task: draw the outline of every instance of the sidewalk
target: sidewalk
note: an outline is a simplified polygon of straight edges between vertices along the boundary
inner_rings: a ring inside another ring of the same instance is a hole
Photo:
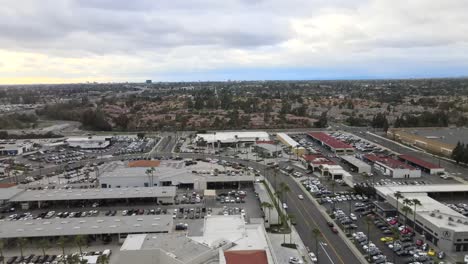
[[[276,255],[277,264],[289,263],[289,257],[296,257],[304,261],[304,263],[311,263],[307,256],[308,253],[299,235],[294,227],[292,227],[291,240],[292,243],[297,245],[297,249],[293,249],[281,246],[285,239],[288,244],[290,240],[290,235],[288,234],[282,235],[284,234],[276,234],[268,233],[269,238],[271,242],[272,250],[271,248],[272,253]]]

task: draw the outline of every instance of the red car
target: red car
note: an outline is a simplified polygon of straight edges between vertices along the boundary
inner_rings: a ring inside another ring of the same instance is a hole
[[[397,219],[393,219],[388,222],[390,225],[394,225],[398,223],[398,220]]]
[[[332,231],[335,233],[338,233],[338,229],[336,227],[332,227]]]
[[[407,234],[411,234],[412,233],[412,229],[408,227],[404,228],[401,232],[401,234],[406,235]]]
[[[423,245],[423,241],[421,239],[417,239],[419,240],[416,240],[416,246],[422,246]]]

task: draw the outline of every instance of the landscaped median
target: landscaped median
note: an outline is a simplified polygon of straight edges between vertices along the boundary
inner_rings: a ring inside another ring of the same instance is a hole
[[[282,246],[296,249],[297,244],[291,243],[286,243],[286,234],[289,234],[291,239],[291,229],[289,225],[287,220],[288,218],[283,209],[279,204],[278,202],[278,198],[274,196],[274,195],[268,182],[264,180],[265,181],[261,181],[261,182],[265,187],[273,203],[274,208],[275,208],[278,213],[280,221],[280,223],[275,225],[270,225],[270,227],[266,230],[272,233],[284,234],[284,241],[282,245]]]

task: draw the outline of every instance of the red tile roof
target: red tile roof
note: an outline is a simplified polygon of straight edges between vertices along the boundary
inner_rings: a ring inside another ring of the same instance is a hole
[[[16,185],[15,183],[0,183],[0,188],[8,188],[12,187]]]
[[[235,250],[231,251],[225,251],[224,253],[226,261],[227,264],[268,264],[268,260],[267,255],[265,250],[241,250],[233,251]]]
[[[352,146],[337,139],[325,133],[321,132],[310,132],[308,135],[317,140],[320,141],[326,145],[327,145],[332,148],[337,149],[353,149],[353,147]]]
[[[394,159],[387,156],[379,156],[372,154],[368,154],[363,156],[365,157],[365,158],[373,162],[378,162],[389,167],[393,169],[405,169],[413,170],[417,169],[399,160]]]
[[[430,162],[425,161],[410,155],[403,154],[398,156],[401,159],[417,165],[424,168],[429,169],[436,169],[443,168],[439,166]]]
[[[308,155],[303,155],[304,160],[311,163],[315,165],[327,164],[331,165],[335,165],[336,163],[331,160],[330,160],[321,154],[312,154]]]
[[[138,160],[136,161],[132,161],[128,163],[128,167],[157,167],[160,165],[160,161],[158,160]]]

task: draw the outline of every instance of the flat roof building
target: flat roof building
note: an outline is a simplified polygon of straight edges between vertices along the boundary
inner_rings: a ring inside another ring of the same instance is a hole
[[[358,173],[371,173],[371,167],[370,165],[355,157],[350,155],[343,155],[345,156],[341,156],[341,159],[346,162],[349,166],[351,166],[354,171]]]
[[[441,173],[445,171],[442,167],[427,161],[414,157],[414,156],[402,154],[398,156],[399,159],[404,162],[414,167],[416,167],[427,173],[432,174],[436,174]]]
[[[119,200],[120,199],[139,199],[150,198],[157,202],[166,203],[173,203],[176,195],[176,187],[172,186],[165,187],[137,187],[115,188],[74,189],[58,189],[36,190],[25,190],[17,194],[8,200],[9,202],[22,203],[37,203],[37,207],[41,208],[41,203],[46,202],[58,202],[81,201]]]
[[[411,186],[407,185],[403,186],[399,185],[395,186],[379,186],[375,187],[377,194],[384,199],[390,204],[395,207],[397,202],[395,195],[396,192],[400,192],[404,198],[398,200],[398,204],[400,219],[404,219],[403,204],[403,199],[417,199],[421,204],[416,207],[416,221],[414,222],[412,216],[407,219],[410,228],[416,222],[416,232],[423,234],[425,238],[437,246],[442,250],[448,252],[468,252],[468,218],[449,207],[445,204],[437,200],[450,198],[457,199],[464,199],[468,198],[468,185],[458,184],[438,184],[436,185],[426,185],[422,188],[421,186]]]
[[[315,141],[318,142],[329,149],[333,152],[338,155],[345,154],[353,154],[354,152],[354,148],[350,145],[337,139],[330,135],[323,132],[311,132],[307,134],[310,137]]]
[[[301,156],[305,154],[305,148],[301,146],[300,145],[300,144],[290,137],[285,133],[277,133],[276,136],[278,140],[284,144],[295,154]]]
[[[109,165],[107,169],[103,169],[103,171],[99,177],[99,183],[102,188],[118,188],[134,186],[140,187],[153,186],[176,186],[180,188],[198,190],[213,189],[236,188],[240,186],[251,186],[254,180],[254,174],[233,169],[228,171],[221,165],[198,161],[195,165],[186,166],[184,161],[162,161],[158,167],[151,173],[147,173],[147,167],[129,167],[122,162],[116,162]]]
[[[260,156],[264,158],[272,158],[280,156],[282,152],[281,148],[278,148],[278,146],[274,144],[259,142],[261,143],[257,143],[252,146],[254,152],[258,153],[259,155]]]
[[[214,263],[235,264],[239,263],[248,264],[252,263],[259,264],[271,264],[275,263],[273,253],[271,252],[266,232],[262,224],[246,224],[242,216],[238,215],[222,216],[215,215],[204,218],[203,233],[201,236],[187,236],[185,232],[181,233],[163,234],[154,234],[132,235],[128,236],[121,248],[117,264],[131,263],[138,259],[138,263],[143,264],[157,263],[160,264],[195,264]]]
[[[2,228],[0,230],[0,238],[37,237],[50,237],[67,236],[86,235],[109,234],[155,233],[166,233],[171,232],[173,225],[173,220],[171,215],[139,215],[135,216],[109,216],[97,217],[75,218],[61,218],[39,219],[32,219],[21,221],[16,221],[0,220]]]
[[[463,142],[467,139],[466,134],[467,136],[466,129],[458,130],[462,133],[457,133],[458,137],[452,134],[454,133],[446,130],[448,128],[437,128],[436,130],[433,128],[426,129],[420,128],[404,128],[406,129],[398,128],[394,128],[387,131],[387,136],[392,139],[403,143],[421,148],[426,150],[432,153],[450,156],[457,143],[456,141],[450,141],[454,139]],[[440,135],[438,136],[430,136],[433,135]]]
[[[21,141],[8,141],[10,142],[2,141],[4,142],[0,142],[0,156],[13,156],[20,155],[31,150],[33,146],[33,144],[29,142]]]
[[[319,169],[320,165],[328,164],[329,165],[336,165],[336,163],[328,158],[321,154],[309,154],[307,155],[303,155],[301,158],[301,160],[305,166],[313,171],[315,171]]]
[[[268,132],[258,131],[244,131],[240,132],[217,132],[201,134],[196,134],[195,142],[202,141],[208,144],[218,143],[225,144],[248,143],[253,143],[256,141],[266,141],[270,140]]]
[[[399,160],[397,160],[387,156],[379,156],[372,154],[367,154],[363,156],[363,159],[373,163],[375,169],[379,170],[385,175],[387,175],[393,178],[416,178],[421,177],[421,170],[411,166]]]
[[[88,137],[70,137],[65,140],[68,144],[71,147],[85,149],[102,149],[106,148],[111,145],[111,142],[112,136],[90,136]]]

